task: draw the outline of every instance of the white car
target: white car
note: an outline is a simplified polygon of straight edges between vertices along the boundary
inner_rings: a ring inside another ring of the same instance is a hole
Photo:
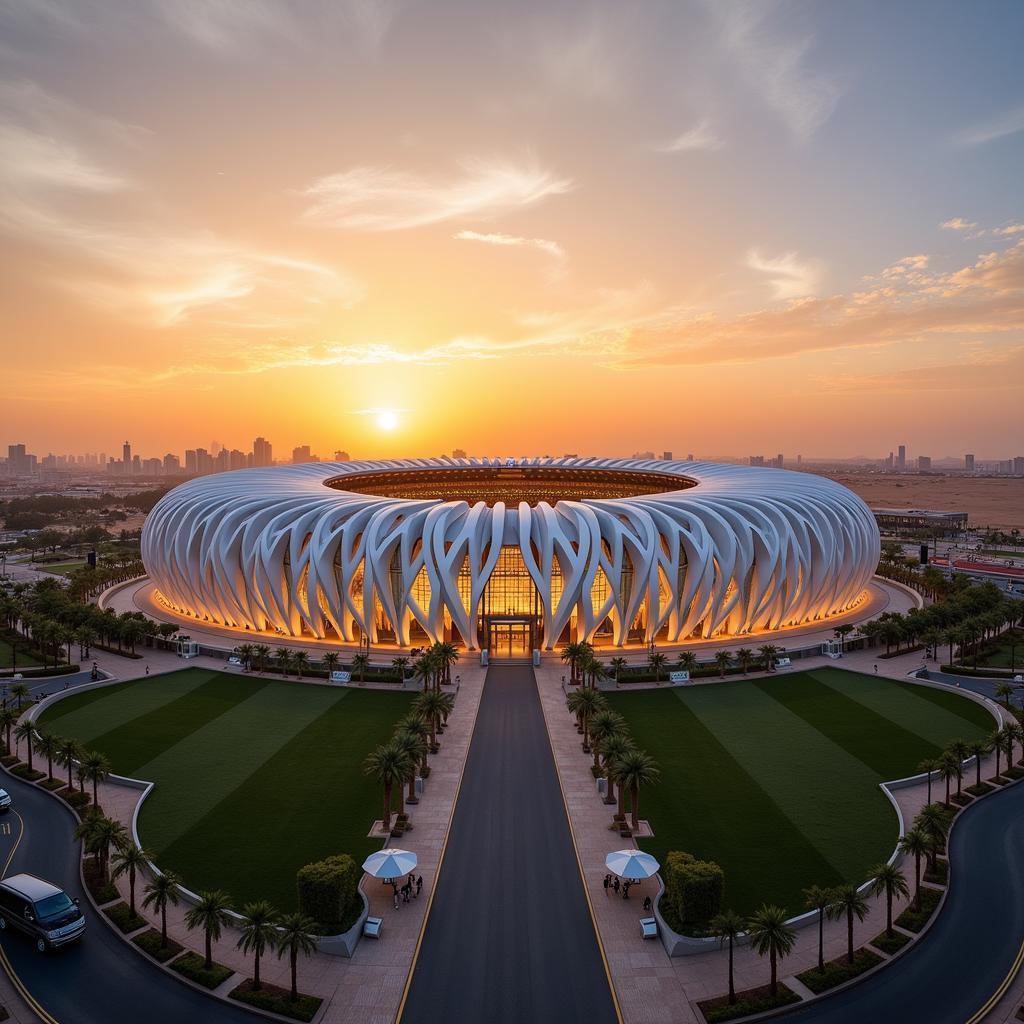
[[[12,799],[5,789],[0,789],[0,811],[5,811],[9,810],[12,804]]]

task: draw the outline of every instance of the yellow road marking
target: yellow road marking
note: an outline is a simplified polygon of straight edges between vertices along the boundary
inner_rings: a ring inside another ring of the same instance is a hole
[[[482,696],[482,685],[476,713],[473,720],[467,749],[460,773],[435,874],[422,924],[416,943],[394,1024],[400,1024],[408,999],[414,974],[439,881],[450,834],[451,827],[461,790],[466,764],[468,760]]]
[[[43,1008],[25,986],[11,964],[2,945],[0,945],[0,964],[21,996],[44,1024],[59,1024],[59,1022]],[[19,846],[25,830],[24,822],[19,812],[12,810],[20,824],[20,829],[17,837],[5,861],[0,877],[5,877],[15,854]],[[5,834],[10,834],[10,825],[5,823]]]
[[[1006,976],[996,991],[980,1009],[968,1020],[965,1024],[978,1024],[994,1007],[1003,997],[1024,964],[1024,943],[1022,943],[1017,955]]]

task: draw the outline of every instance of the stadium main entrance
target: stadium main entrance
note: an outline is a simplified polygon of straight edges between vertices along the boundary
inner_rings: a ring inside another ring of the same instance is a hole
[[[523,617],[490,617],[488,621],[488,639],[489,657],[494,658],[528,658],[536,645],[534,637],[535,624],[533,618]]]

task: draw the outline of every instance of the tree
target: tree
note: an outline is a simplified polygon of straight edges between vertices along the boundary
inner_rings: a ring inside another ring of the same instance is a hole
[[[586,688],[568,694],[567,705],[570,711],[575,715],[583,736],[582,747],[584,753],[590,753],[590,722],[595,715],[606,707],[606,701],[597,691]]]
[[[906,832],[899,842],[899,852],[905,856],[913,856],[915,861],[915,887],[913,904],[914,910],[920,910],[921,859],[929,853],[929,838],[922,827],[916,826]]]
[[[577,667],[580,657],[583,652],[583,645],[577,642],[570,642],[564,645],[560,653],[561,660],[570,665],[570,683],[575,684],[577,677]]]
[[[266,671],[266,667],[267,661],[270,655],[270,647],[264,644],[258,644],[254,646],[254,655],[259,666],[259,671],[262,673]]]
[[[93,854],[98,865],[101,881],[105,883],[108,877],[107,871],[111,848],[121,849],[130,842],[127,831],[121,823],[105,816],[94,808],[76,828],[75,838],[84,841],[87,851]]]
[[[298,955],[310,956],[316,949],[316,939],[314,933],[316,926],[312,919],[299,913],[294,913],[281,918],[277,942],[277,954],[279,959],[287,953],[290,959],[291,977],[291,1001],[298,1001],[297,979],[297,963]]]
[[[267,900],[260,900],[245,905],[242,909],[241,933],[236,946],[246,954],[252,953],[254,959],[253,990],[261,990],[260,967],[261,959],[266,952],[275,948],[277,937],[276,927],[279,919],[279,914]]]
[[[402,656],[392,659],[392,668],[400,682],[404,682],[409,662],[409,658]]]
[[[957,767],[956,777],[957,783],[957,794],[958,803],[962,795],[963,764],[970,753],[970,748],[962,739],[958,739],[951,742],[946,749],[950,757],[955,763]]]
[[[113,878],[117,878],[127,873],[128,878],[130,898],[129,903],[132,916],[136,914],[135,892],[137,872],[144,870],[151,858],[147,852],[139,847],[133,842],[128,842],[118,850],[114,857],[114,862]]]
[[[34,728],[31,722],[26,721],[17,723],[14,732],[16,745],[24,741],[26,742],[27,752],[27,763],[30,772],[34,771],[33,758],[34,734]]]
[[[430,734],[430,746],[432,751],[436,752],[438,745],[436,736],[441,717],[444,713],[447,702],[445,696],[433,690],[425,690],[417,695],[412,704],[413,709],[428,722]]]
[[[926,758],[919,762],[917,769],[919,773],[927,775],[927,797],[926,804],[932,803],[932,775],[939,770],[940,762],[933,758]]]
[[[606,739],[625,730],[625,722],[621,715],[604,707],[595,714],[590,724],[592,744],[594,755],[593,766],[595,770],[600,768],[601,746]]]
[[[654,673],[656,682],[660,682],[666,667],[667,661],[667,656],[660,652],[653,652],[648,657],[648,663],[650,670]]]
[[[698,668],[699,664],[697,657],[692,651],[685,651],[680,654],[676,664],[679,671],[684,671],[689,672],[691,676],[694,676]]]
[[[933,804],[922,808],[915,819],[914,824],[922,829],[928,841],[928,861],[930,870],[935,870],[937,865],[937,852],[944,844],[948,827],[948,819],[939,806]]]
[[[728,960],[728,977],[729,999],[730,1005],[736,1003],[733,962],[734,943],[737,937],[743,932],[745,925],[744,919],[731,910],[726,910],[714,917],[710,923],[712,934],[720,938],[720,945],[724,946],[728,942],[729,955]]]
[[[72,738],[60,739],[57,746],[56,757],[59,763],[67,768],[67,787],[69,791],[73,790],[73,784],[72,775],[75,764],[82,755],[82,748],[78,741]]]
[[[754,653],[750,648],[739,648],[735,653],[735,657],[740,664],[743,675],[747,675],[749,668],[753,661],[754,657]]]
[[[91,782],[93,790],[93,805],[98,808],[98,784],[108,778],[111,770],[111,765],[108,759],[104,754],[94,751],[86,751],[82,759],[82,765],[85,770],[85,778]]]
[[[770,672],[774,670],[775,661],[779,650],[775,645],[768,644],[758,647],[758,654],[765,672]]]
[[[185,918],[186,927],[190,930],[202,929],[205,937],[205,970],[211,970],[213,965],[212,943],[219,940],[223,929],[229,922],[230,896],[222,890],[199,892],[199,902],[187,911]]]
[[[989,745],[983,740],[977,740],[968,745],[968,752],[975,759],[976,775],[976,786],[981,796],[981,789],[982,783],[981,774],[982,760],[989,750]]]
[[[300,679],[302,678],[304,669],[308,667],[310,661],[308,653],[304,651],[297,651],[293,656],[293,663],[297,671],[297,674]]]
[[[959,781],[962,776],[962,768],[955,758],[946,751],[940,760],[940,764],[938,772],[939,776],[945,783],[945,793],[944,806],[950,808],[951,788],[951,783],[954,777]]]
[[[27,685],[23,683],[15,683],[10,689],[10,696],[17,698],[17,707],[19,711],[22,707],[22,701],[29,696],[30,691]]]
[[[633,830],[639,830],[639,792],[641,787],[653,784],[660,776],[660,771],[652,757],[644,751],[633,749],[624,755],[616,764],[614,773],[616,782],[630,791],[631,816]]]
[[[622,657],[613,657],[609,662],[609,666],[615,681],[617,687],[621,677],[627,666],[627,661]]]
[[[162,947],[167,948],[167,919],[166,914],[168,904],[177,906],[179,902],[178,888],[181,879],[171,870],[157,875],[146,887],[144,892],[143,907],[151,907],[161,915],[161,927]]]
[[[352,657],[352,670],[357,676],[359,684],[363,685],[365,678],[365,673],[370,666],[369,657],[363,653],[359,653]]]
[[[292,653],[290,649],[286,647],[278,647],[274,653],[274,657],[278,664],[280,671],[283,676],[287,678],[292,661]]]
[[[5,706],[0,711],[0,729],[4,733],[7,752],[11,752],[12,731],[17,723],[19,716],[16,710]]]
[[[252,663],[254,651],[253,645],[249,644],[243,644],[236,649],[244,671],[248,671]]]
[[[418,802],[415,792],[415,782],[418,766],[424,753],[428,749],[426,739],[414,732],[399,728],[391,740],[408,755],[408,770],[404,781],[408,783],[408,794],[400,803],[399,810],[403,814],[405,810],[405,801],[414,804]],[[399,788],[400,794],[403,789]]]
[[[857,888],[851,884],[843,884],[832,891],[832,901],[827,911],[829,919],[837,919],[846,918],[848,947],[847,960],[851,965],[854,961],[854,948],[853,937],[854,917],[862,921],[868,913],[868,904]]]
[[[825,972],[823,937],[824,923],[827,911],[832,902],[832,893],[831,889],[814,885],[802,891],[805,898],[805,906],[808,911],[818,911],[818,971]]]
[[[395,785],[402,786],[409,773],[411,759],[409,753],[393,741],[377,747],[364,761],[364,773],[374,777],[383,786],[383,830],[390,833],[391,825],[391,811],[392,795]]]
[[[48,781],[52,783],[53,779],[53,763],[59,749],[60,739],[50,731],[42,731],[36,734],[35,742],[36,752],[47,760],[47,767]]]
[[[759,956],[768,956],[770,961],[770,992],[773,998],[777,995],[778,985],[777,963],[790,953],[795,943],[796,937],[794,930],[786,923],[786,910],[777,906],[764,905],[749,919],[748,926],[752,946]]]
[[[714,661],[719,670],[720,678],[724,679],[727,671],[733,660],[733,655],[728,651],[723,650],[716,653],[714,657]]]
[[[999,779],[1001,775],[1001,757],[1005,741],[1004,729],[998,729],[991,732],[987,738],[988,743],[995,755],[995,774],[991,777],[994,781]]]
[[[607,787],[607,792],[604,800],[606,804],[616,803],[616,796],[614,791],[616,766],[626,754],[634,749],[633,743],[623,730],[610,735],[601,742],[600,747]],[[621,805],[618,811],[622,812]],[[619,803],[622,803],[620,795]]]
[[[399,721],[398,726],[399,730],[410,734],[422,741],[420,748],[420,775],[425,778],[428,773],[428,762],[430,727],[422,715],[416,712],[412,712]]]
[[[886,934],[889,938],[893,938],[892,907],[894,897],[906,897],[910,894],[905,875],[892,863],[883,863],[872,869],[873,878],[870,885],[870,892],[875,896],[885,896],[887,917]]]
[[[1015,691],[1015,686],[1008,682],[1000,682],[995,689],[995,695],[997,699],[1002,701],[1005,708],[1009,711],[1010,705],[1010,699]]]

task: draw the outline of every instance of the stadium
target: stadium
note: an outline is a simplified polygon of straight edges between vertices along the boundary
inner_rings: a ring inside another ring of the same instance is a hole
[[[236,471],[193,479],[163,497],[145,522],[142,555],[160,605],[194,621],[232,629],[348,643],[410,645],[437,640],[513,655],[577,640],[615,647],[763,634],[844,614],[860,602],[879,559],[879,532],[868,507],[848,489],[825,478],[777,469],[709,463],[569,458],[517,460],[408,460],[305,464]]]

